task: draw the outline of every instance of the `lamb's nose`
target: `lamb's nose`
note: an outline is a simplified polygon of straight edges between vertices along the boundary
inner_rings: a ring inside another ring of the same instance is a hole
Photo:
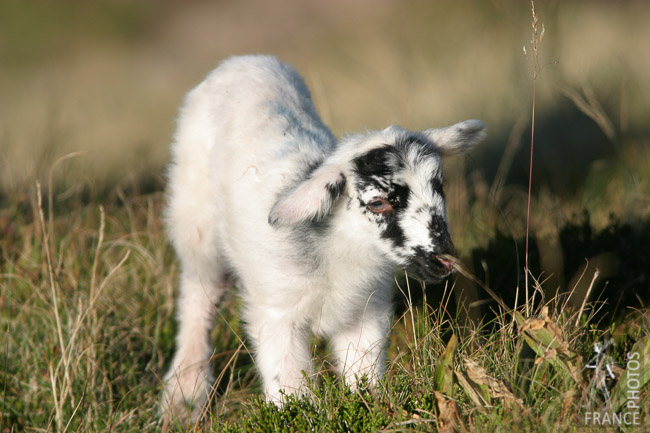
[[[451,273],[454,271],[454,267],[455,259],[454,257],[448,254],[444,254],[440,255],[436,255],[435,258],[443,267],[445,269],[446,273]]]
[[[439,250],[434,256],[434,258],[445,270],[445,272],[450,273],[454,271],[454,265],[457,260],[455,257],[456,255],[456,250],[454,245],[450,238],[447,236],[443,245]]]

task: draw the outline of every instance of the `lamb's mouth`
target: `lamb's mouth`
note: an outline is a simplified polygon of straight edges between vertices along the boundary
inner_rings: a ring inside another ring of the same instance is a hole
[[[459,259],[447,254],[435,254],[425,258],[418,258],[414,260],[405,267],[407,274],[421,281],[438,283],[450,276],[456,269],[455,266]]]

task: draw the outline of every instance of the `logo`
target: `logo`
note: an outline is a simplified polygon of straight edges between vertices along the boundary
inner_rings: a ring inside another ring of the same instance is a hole
[[[585,425],[609,427],[614,426],[640,426],[640,390],[641,386],[640,377],[641,365],[640,361],[641,357],[639,352],[628,353],[625,370],[612,359],[607,350],[615,346],[615,340],[611,339],[602,344],[598,342],[594,344],[594,355],[582,370],[592,370],[589,383],[590,401],[588,409],[584,414],[584,421]],[[617,396],[611,393],[616,388]]]

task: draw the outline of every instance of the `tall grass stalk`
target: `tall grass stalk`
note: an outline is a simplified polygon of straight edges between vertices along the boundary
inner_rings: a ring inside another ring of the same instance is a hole
[[[37,200],[39,220],[42,236],[43,247],[45,251],[46,261],[54,315],[59,347],[61,354],[61,362],[63,363],[64,383],[70,383],[69,370],[69,363],[66,354],[66,346],[64,342],[58,299],[59,299],[57,282],[53,264],[51,248],[51,231],[46,227],[44,211],[43,212],[41,185],[37,181]],[[58,426],[62,426],[62,400],[64,397],[57,392],[57,377],[60,365],[60,363],[53,372],[50,364],[50,374],[56,421]]]
[[[526,314],[529,318],[532,306],[534,303],[535,291],[533,291],[532,298],[529,297],[529,245],[530,215],[532,180],[533,165],[535,118],[536,92],[536,85],[538,66],[538,48],[542,41],[544,34],[544,28],[543,24],[540,32],[538,26],[538,19],[536,14],[534,0],[531,0],[532,22],[532,35],[531,44],[533,52],[533,86],[532,103],[531,126],[530,156],[528,188],[527,203],[526,225],[525,246],[525,290],[526,304],[525,306]],[[515,310],[517,306],[517,299],[515,302]],[[524,53],[526,52],[524,45]]]

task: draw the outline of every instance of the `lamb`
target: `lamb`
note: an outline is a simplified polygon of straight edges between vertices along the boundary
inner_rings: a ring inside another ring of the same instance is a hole
[[[311,333],[328,338],[339,375],[352,388],[363,376],[374,385],[384,374],[385,348],[392,317],[392,272],[397,265],[423,281],[441,281],[453,271],[448,255],[455,254],[446,219],[441,156],[463,153],[485,138],[485,125],[479,120],[469,120],[444,128],[414,132],[394,126],[337,140],[319,118],[305,83],[294,69],[269,55],[231,57],[210,73],[204,81],[188,93],[181,110],[172,148],[167,219],[171,239],[181,263],[180,291],[177,308],[179,326],[175,355],[165,381],[162,404],[166,413],[195,421],[213,383],[209,360],[212,351],[209,336],[218,302],[233,283],[240,289],[247,335],[268,401],[282,404],[283,394],[301,394],[305,388],[305,375],[311,375],[309,340]]]

